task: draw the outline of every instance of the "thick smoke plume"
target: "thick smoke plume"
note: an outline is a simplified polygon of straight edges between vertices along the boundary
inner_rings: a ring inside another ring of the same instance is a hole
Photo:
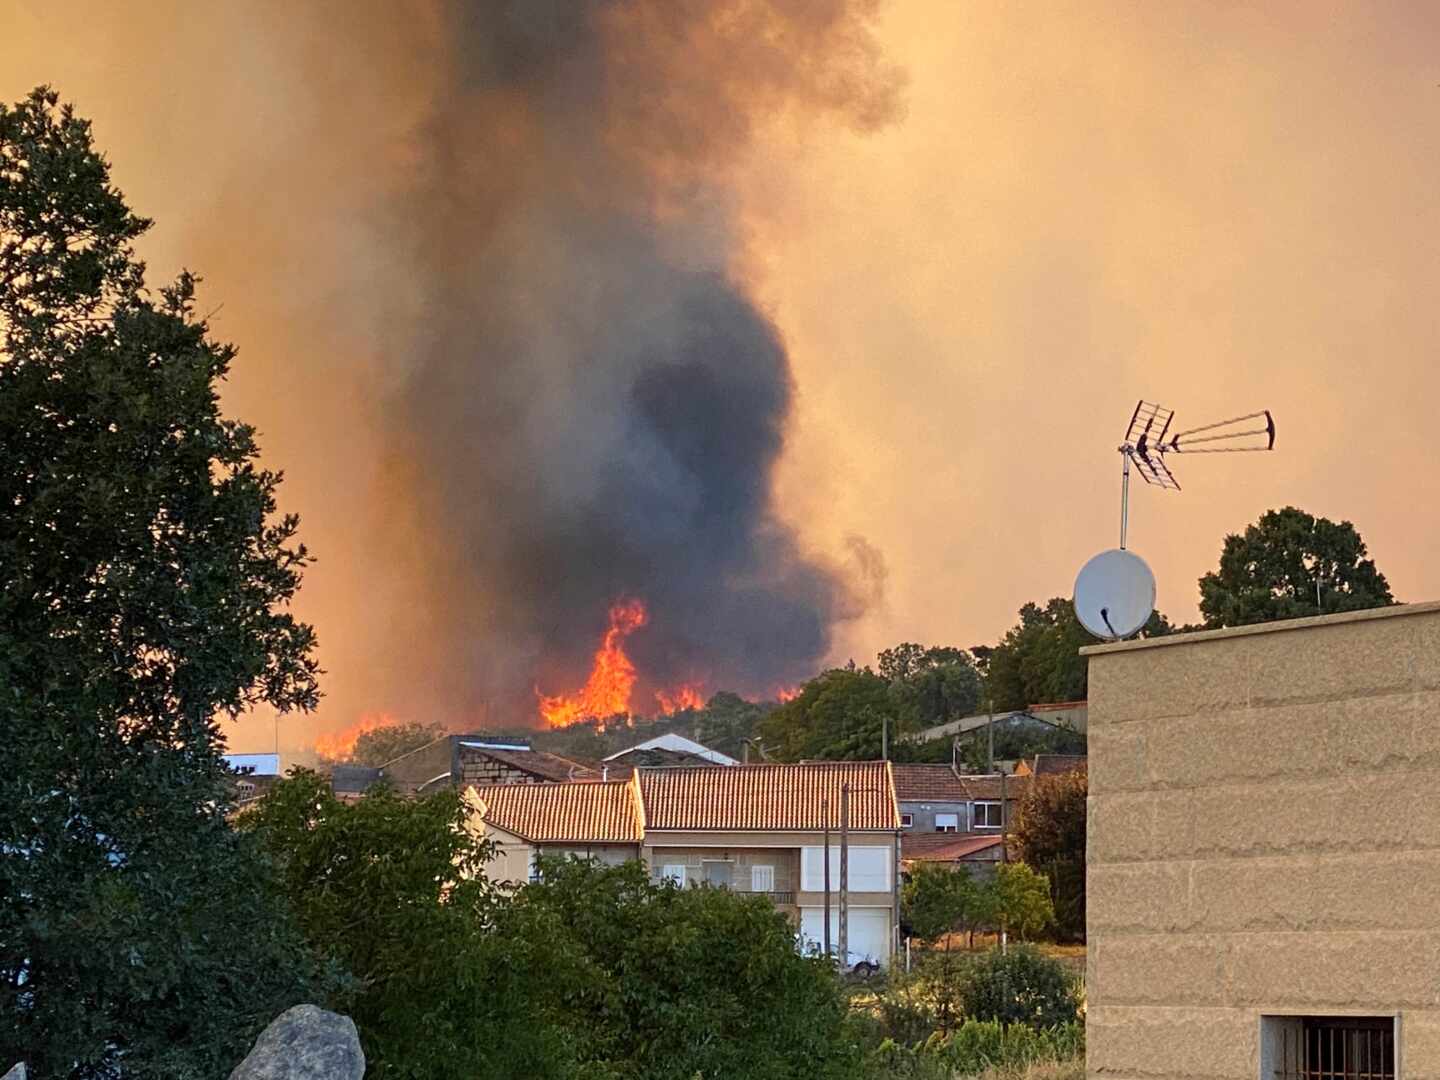
[[[814,2],[520,2],[456,7],[446,18],[454,46],[450,76],[419,143],[417,182],[398,202],[392,237],[414,260],[421,303],[393,421],[410,483],[421,486],[425,527],[446,541],[429,601],[446,609],[444,645],[431,654],[473,706],[491,704],[501,719],[534,714],[534,686],[566,690],[582,681],[614,601],[632,596],[644,602],[650,621],[628,644],[642,678],[640,693],[687,681],[760,693],[806,678],[826,655],[835,621],[857,614],[860,582],[806,555],[772,504],[771,473],[783,445],[793,388],[784,342],[734,273],[739,227],[725,181],[756,125],[783,110],[833,114],[862,128],[885,121],[893,107],[893,83],[879,67],[867,31],[868,5]]]
[[[367,716],[474,726],[535,723],[537,692],[571,693],[583,684],[613,603],[639,599],[649,618],[624,642],[637,670],[636,709],[653,708],[653,691],[687,682],[760,694],[807,677],[826,656],[835,624],[859,612],[882,575],[872,550],[853,542],[854,564],[838,567],[809,554],[773,506],[772,472],[783,447],[794,390],[783,337],[746,287],[746,215],[736,183],[760,135],[876,128],[895,114],[897,79],[876,52],[869,0],[416,0],[386,4],[263,2],[198,9],[164,1],[74,26],[36,7],[13,47],[0,36],[0,56],[19,77],[8,98],[50,81],[94,121],[136,210],[158,219],[147,253],[158,281],[185,264],[202,273],[216,333],[240,347],[226,408],[259,427],[266,456],[288,474],[281,496],[318,558],[300,595],[300,614],[317,625],[327,676],[318,727],[332,732]],[[310,727],[253,720],[231,740],[239,748],[308,743]],[[74,40],[73,49],[36,57],[35,42]]]

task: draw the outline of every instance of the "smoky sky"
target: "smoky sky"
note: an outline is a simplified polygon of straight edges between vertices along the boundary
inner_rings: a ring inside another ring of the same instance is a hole
[[[424,657],[459,712],[512,723],[533,717],[536,687],[555,694],[580,688],[614,601],[637,597],[650,620],[627,644],[641,674],[635,708],[653,708],[653,690],[687,682],[759,695],[808,678],[828,654],[835,625],[860,613],[872,581],[809,554],[777,513],[771,475],[784,446],[794,387],[785,344],[773,320],[749,294],[732,261],[740,244],[725,172],[747,145],[752,125],[781,110],[799,109],[861,127],[878,125],[894,110],[894,85],[864,42],[865,5],[837,3],[525,3],[460,4],[444,12],[452,49],[434,109],[419,126],[414,176],[378,218],[389,248],[406,253],[420,295],[387,423],[430,537],[426,600],[446,612]]]

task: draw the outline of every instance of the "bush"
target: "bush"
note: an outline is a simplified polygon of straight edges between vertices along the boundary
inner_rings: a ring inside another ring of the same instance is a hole
[[[1025,1024],[1035,1028],[1046,1028],[1075,1021],[1077,1012],[1073,983],[1062,965],[1030,946],[1013,946],[1007,954],[995,949],[977,961],[970,970],[962,988],[963,1010],[968,1017],[979,1020],[995,1020],[1005,1024]]]

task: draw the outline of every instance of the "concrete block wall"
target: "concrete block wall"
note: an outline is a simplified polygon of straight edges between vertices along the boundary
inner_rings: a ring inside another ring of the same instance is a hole
[[[1087,1071],[1091,1078],[1259,1078],[1262,1015],[1394,1015],[1400,1017],[1399,1074],[1412,1080],[1440,1080],[1440,604],[1423,604],[1089,648],[1088,1002]]]

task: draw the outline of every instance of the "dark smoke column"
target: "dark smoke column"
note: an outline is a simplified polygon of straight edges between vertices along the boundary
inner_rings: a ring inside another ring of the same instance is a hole
[[[871,3],[593,2],[518,0],[446,8],[454,49],[446,92],[418,143],[418,177],[395,226],[396,248],[414,267],[417,310],[393,437],[422,492],[424,524],[443,540],[428,600],[445,631],[443,654],[424,658],[463,708],[488,701],[498,723],[534,716],[534,685],[560,690],[582,682],[613,601],[636,596],[648,607],[649,623],[628,643],[642,677],[638,709],[654,687],[688,681],[758,693],[807,677],[826,655],[835,622],[859,613],[855,590],[837,570],[808,557],[774,511],[771,483],[793,395],[784,341],[731,270],[737,250],[727,173],[747,151],[753,129],[780,111],[871,128],[893,115],[897,80],[879,61],[869,30]]]

